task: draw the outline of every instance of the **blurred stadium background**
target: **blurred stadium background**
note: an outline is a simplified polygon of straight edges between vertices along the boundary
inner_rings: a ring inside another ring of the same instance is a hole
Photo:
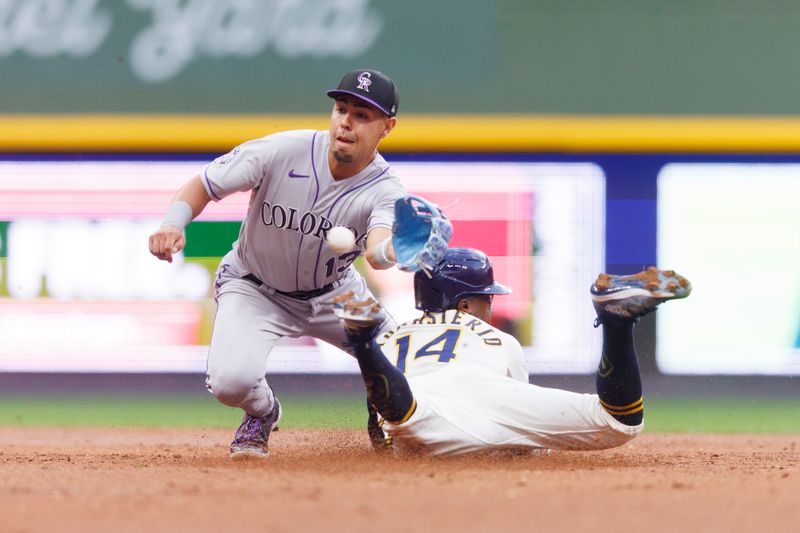
[[[492,256],[498,278],[515,288],[514,296],[498,300],[498,325],[521,338],[534,383],[591,392],[600,343],[587,293],[596,272],[632,273],[651,263],[681,271],[695,284],[691,299],[642,319],[637,338],[648,400],[648,429],[673,431],[800,431],[796,402],[800,372],[800,71],[788,58],[800,51],[800,10],[790,3],[707,0],[689,2],[457,0],[391,2],[387,0],[190,1],[10,0],[0,4],[0,425],[97,424],[234,426],[240,414],[220,406],[203,391],[204,357],[214,310],[210,284],[217,261],[235,239],[248,197],[234,197],[212,206],[187,229],[188,247],[174,264],[161,264],[148,254],[146,241],[178,187],[210,160],[246,140],[285,129],[326,128],[330,101],[324,94],[344,72],[361,66],[380,69],[396,79],[401,97],[398,127],[380,148],[410,189],[442,205],[455,224],[454,244],[480,247]],[[361,426],[363,396],[356,366],[345,354],[309,338],[285,341],[269,358],[269,380],[288,399],[287,422],[298,427]],[[364,269],[372,286],[398,319],[413,310],[410,277],[395,270],[377,274]]]

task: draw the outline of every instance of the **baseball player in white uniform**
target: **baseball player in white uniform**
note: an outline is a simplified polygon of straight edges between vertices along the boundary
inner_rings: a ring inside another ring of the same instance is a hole
[[[250,191],[249,208],[237,241],[221,262],[216,274],[215,295],[217,310],[208,358],[207,387],[223,404],[242,409],[245,414],[230,449],[232,457],[268,455],[268,436],[281,417],[281,408],[265,378],[267,356],[279,338],[309,335],[347,350],[346,337],[332,309],[332,298],[346,292],[365,299],[372,296],[364,280],[351,264],[362,252],[373,269],[387,269],[395,263],[391,234],[394,202],[405,194],[395,174],[376,148],[395,126],[399,98],[394,82],[379,71],[365,69],[346,73],[337,88],[326,92],[334,101],[329,131],[287,131],[248,141],[208,164],[204,171],[187,182],[172,201],[160,228],[149,237],[149,249],[157,258],[168,261],[185,246],[184,228],[212,201],[219,201],[236,191]],[[336,253],[326,243],[326,231],[335,226],[348,227],[356,236],[354,249]],[[378,329],[393,328],[393,320],[385,315]]]
[[[383,419],[386,446],[397,452],[448,455],[500,450],[571,449],[594,450],[619,446],[634,438],[643,429],[643,401],[641,383],[633,342],[633,331],[636,320],[666,300],[687,297],[692,288],[686,279],[672,272],[652,268],[633,276],[600,275],[590,291],[598,315],[596,326],[603,325],[603,351],[597,374],[597,394],[581,394],[529,384],[519,341],[490,325],[492,296],[511,291],[495,281],[489,260],[481,251],[465,248],[451,248],[429,278],[423,271],[414,274],[416,305],[423,312],[420,317],[383,334],[375,333],[385,313],[375,300],[360,301],[353,295],[338,295],[335,309],[354,347],[369,397]]]

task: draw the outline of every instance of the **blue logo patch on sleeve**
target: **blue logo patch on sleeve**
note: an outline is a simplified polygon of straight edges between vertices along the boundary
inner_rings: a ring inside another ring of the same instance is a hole
[[[238,154],[241,148],[237,146],[231,151],[215,159],[212,163],[219,165],[224,165],[232,161]]]

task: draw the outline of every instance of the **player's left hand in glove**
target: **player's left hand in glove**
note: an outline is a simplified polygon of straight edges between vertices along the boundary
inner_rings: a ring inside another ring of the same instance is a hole
[[[410,272],[423,271],[430,276],[431,271],[443,259],[452,235],[452,225],[438,206],[418,196],[408,195],[395,201],[395,219],[392,230],[392,242],[397,263],[399,269]]]

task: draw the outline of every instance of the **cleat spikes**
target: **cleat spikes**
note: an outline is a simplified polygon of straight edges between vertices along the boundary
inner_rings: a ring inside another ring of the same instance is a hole
[[[597,322],[602,323],[605,318],[634,320],[655,310],[657,306],[668,300],[686,298],[691,292],[691,285],[687,279],[677,274],[672,270],[662,271],[652,265],[645,270],[636,274],[618,276],[606,274],[600,274],[591,289],[592,300],[598,317]]]
[[[372,336],[386,319],[386,314],[382,306],[378,301],[371,297],[364,300],[356,300],[353,293],[350,291],[334,298],[334,311],[348,335],[355,335],[361,337],[368,336]]]

